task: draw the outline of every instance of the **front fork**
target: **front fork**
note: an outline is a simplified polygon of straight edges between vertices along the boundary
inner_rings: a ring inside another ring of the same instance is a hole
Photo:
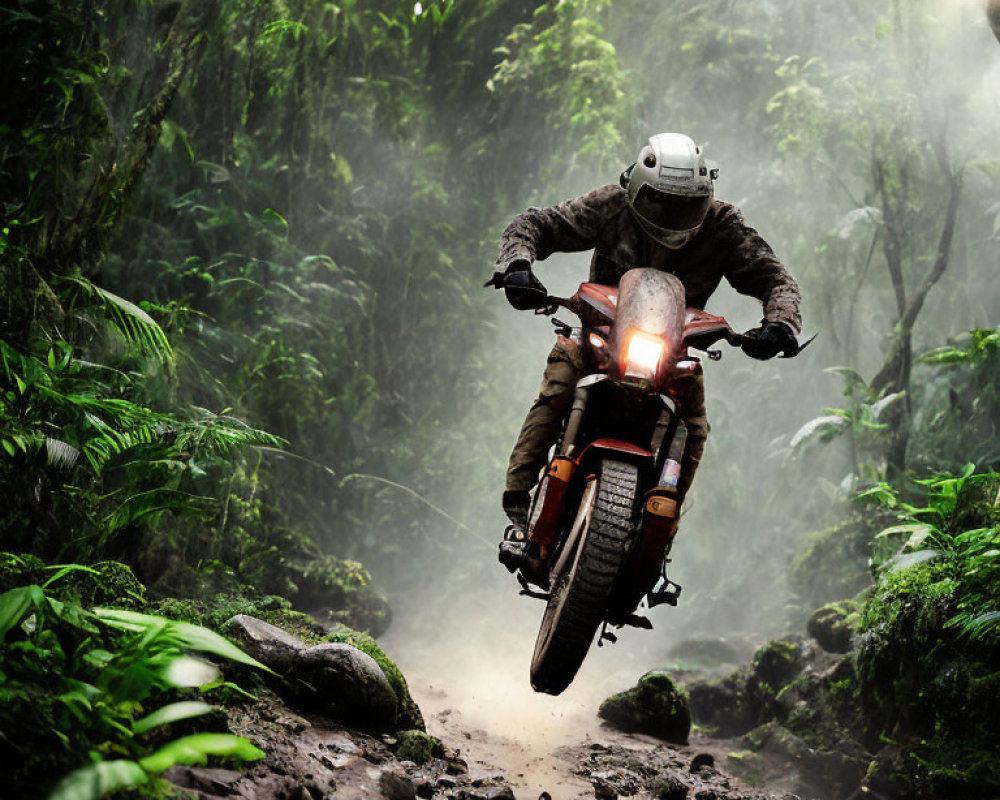
[[[685,424],[678,420],[669,441],[657,484],[646,493],[639,528],[639,537],[631,559],[631,574],[623,583],[630,595],[636,596],[635,604],[655,586],[665,559],[669,553],[679,523],[681,500],[679,493],[682,461],[688,433]],[[665,421],[665,417],[673,418],[673,412],[665,408],[661,415],[661,421],[669,427],[669,420]],[[660,446],[653,450],[658,455]]]
[[[532,543],[536,545],[541,558],[547,557],[559,532],[564,498],[577,466],[571,455],[574,449],[589,395],[589,385],[577,386],[574,393],[574,401],[568,417],[557,455],[551,461],[539,489],[533,509],[538,509],[537,514],[533,513],[529,533]]]

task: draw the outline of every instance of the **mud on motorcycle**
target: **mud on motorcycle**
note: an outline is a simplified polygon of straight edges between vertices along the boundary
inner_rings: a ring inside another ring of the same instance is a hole
[[[752,332],[737,334],[724,318],[686,307],[684,288],[677,277],[659,270],[638,268],[625,273],[616,287],[584,282],[570,299],[550,296],[537,281],[520,301],[520,307],[551,316],[562,306],[581,319],[578,329],[553,319],[558,334],[570,338],[581,350],[585,365],[556,449],[533,496],[527,533],[531,554],[517,572],[523,594],[547,600],[531,663],[531,684],[536,691],[558,695],[573,681],[600,627],[600,640],[616,641],[606,627],[628,625],[651,629],[651,622],[634,612],[644,597],[650,607],[676,603],[681,588],[666,577],[665,566],[680,514],[678,487],[687,432],[683,420],[684,383],[701,373],[701,362],[689,349],[704,350],[713,361],[722,355],[710,348],[721,340],[750,351],[757,339]],[[794,357],[812,340],[786,349],[781,356]]]

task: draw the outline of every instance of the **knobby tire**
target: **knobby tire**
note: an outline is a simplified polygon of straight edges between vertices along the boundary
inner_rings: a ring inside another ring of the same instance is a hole
[[[556,576],[537,639],[531,667],[531,684],[536,691],[558,695],[572,682],[588,651],[598,628],[606,617],[609,596],[628,549],[637,492],[638,468],[633,464],[613,459],[603,459],[600,465],[597,490],[590,522],[578,540],[579,555],[569,561],[562,575]]]

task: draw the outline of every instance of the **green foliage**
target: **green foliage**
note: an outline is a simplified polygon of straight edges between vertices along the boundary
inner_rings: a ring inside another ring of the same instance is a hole
[[[615,47],[603,37],[603,28],[597,18],[611,6],[610,0],[579,0],[573,3],[547,2],[536,9],[533,22],[517,25],[497,52],[503,57],[488,85],[491,90],[505,95],[505,113],[521,118],[530,129],[540,133],[534,140],[522,143],[525,150],[546,154],[556,149],[556,141],[568,139],[574,143],[574,155],[605,160],[612,154],[620,154],[624,143],[622,135],[631,109],[626,89],[627,79],[620,65]],[[542,130],[533,123],[539,113],[553,123]],[[556,180],[564,179],[564,171],[558,163],[553,165]]]
[[[4,763],[16,765],[5,786],[16,795],[47,790],[63,774],[88,758],[92,763],[68,773],[51,792],[55,798],[99,798],[110,792],[142,785],[174,763],[197,763],[210,754],[251,761],[263,754],[243,739],[226,734],[196,734],[164,743],[158,730],[173,723],[205,716],[214,708],[205,702],[181,698],[223,686],[216,666],[189,654],[194,652],[265,669],[218,634],[198,626],[119,608],[87,609],[77,600],[57,599],[60,585],[81,575],[101,576],[101,572],[81,565],[45,567],[52,574],[44,585],[25,583],[0,594],[0,731],[0,750]],[[5,556],[8,565],[30,567],[27,559]]]
[[[943,475],[916,483],[927,493],[921,498],[925,505],[917,506],[900,499],[899,493],[885,484],[880,484],[862,495],[890,509],[896,515],[898,523],[883,530],[875,538],[875,566],[884,572],[892,573],[926,561],[933,561],[929,569],[950,587],[956,612],[946,623],[947,628],[956,628],[968,638],[1000,644],[1000,510],[997,504],[997,491],[1000,481],[996,473],[975,473],[971,464],[959,475]]]
[[[141,374],[126,372],[82,358],[70,343],[59,339],[45,350],[24,352],[0,340],[0,442],[4,449],[0,472],[11,481],[13,504],[0,523],[10,542],[23,546],[31,544],[52,555],[67,552],[90,557],[101,554],[119,536],[156,523],[168,512],[204,519],[217,507],[213,498],[197,491],[206,482],[209,471],[237,458],[240,449],[252,446],[280,447],[281,440],[227,414],[217,414],[195,407],[170,413],[156,411],[143,403],[146,383]],[[60,542],[62,531],[40,529],[29,521],[50,504],[60,509],[63,524],[76,530],[76,541]],[[45,490],[17,495],[15,487],[31,481]]]
[[[979,470],[996,469],[1000,463],[1000,388],[1000,329],[976,329],[956,338],[953,343],[930,351],[920,357],[922,380],[922,404],[915,417],[914,463],[936,469],[958,470],[963,463],[972,462]]]

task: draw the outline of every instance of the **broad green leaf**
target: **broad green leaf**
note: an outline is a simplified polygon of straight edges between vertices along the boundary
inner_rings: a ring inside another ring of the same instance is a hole
[[[924,523],[908,523],[888,527],[879,532],[873,539],[877,540],[900,534],[906,534],[913,535],[919,533],[929,534],[932,530],[932,527]]]
[[[203,660],[187,656],[180,656],[171,660],[164,670],[162,676],[165,681],[176,688],[200,688],[212,683],[218,679],[219,675],[218,669]]]
[[[101,761],[71,772],[60,781],[49,796],[47,800],[98,800],[109,794],[134,788],[147,783],[149,778],[145,770],[135,761],[127,760]]]
[[[268,672],[273,672],[265,666],[244,652],[230,641],[218,634],[206,628],[185,622],[175,622],[170,625],[169,634],[170,638],[180,647],[209,653],[258,668]]]
[[[897,572],[937,558],[941,555],[941,551],[934,549],[926,549],[910,553],[902,553],[895,556],[884,563],[881,568],[884,573]]]
[[[209,755],[226,756],[248,761],[257,760],[264,757],[264,752],[245,739],[228,734],[218,734],[207,733],[186,736],[171,742],[138,762],[151,774],[158,774],[177,764],[190,765],[204,763]]]
[[[823,436],[844,429],[848,426],[848,421],[845,417],[837,415],[831,415],[814,418],[801,427],[792,438],[789,446],[793,449],[815,436]]]
[[[162,639],[180,648],[209,653],[258,668],[268,672],[273,672],[265,666],[245,653],[233,643],[211,630],[187,622],[168,621],[161,634]],[[161,617],[143,614],[123,609],[97,608],[93,612],[108,624],[122,629],[144,632],[161,627],[165,620]]]
[[[39,586],[32,585],[13,588],[0,596],[0,641],[4,638],[7,632],[20,623],[31,608],[38,608],[44,601],[44,594]]]
[[[207,714],[213,710],[213,706],[202,701],[182,701],[167,705],[136,721],[133,725],[133,731],[137,734],[141,734],[153,728],[180,720],[189,719]]]
[[[43,588],[47,588],[51,584],[57,581],[71,572],[80,571],[86,572],[100,576],[100,572],[88,566],[77,564],[67,564],[65,565],[51,565],[44,568],[48,570],[56,570],[56,573],[42,584]]]

